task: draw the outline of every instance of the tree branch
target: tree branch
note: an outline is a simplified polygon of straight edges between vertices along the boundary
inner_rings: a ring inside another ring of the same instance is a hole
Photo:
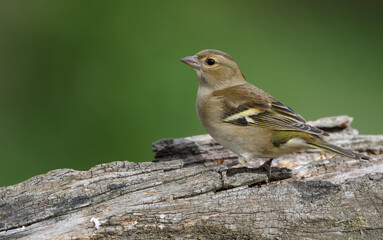
[[[109,238],[150,239],[300,239],[376,239],[383,236],[383,135],[361,136],[349,126],[353,118],[342,116],[318,120],[311,123],[330,132],[329,142],[354,150],[367,153],[372,157],[371,161],[358,161],[312,150],[284,156],[276,160],[272,169],[274,182],[266,183],[266,174],[263,170],[245,168],[229,169],[225,175],[211,169],[236,158],[235,154],[224,149],[207,135],[196,136],[179,139],[163,139],[152,144],[156,155],[155,162],[138,163],[128,162],[115,162],[98,165],[87,171],[77,171],[69,169],[59,169],[35,177],[16,185],[0,188],[0,239],[86,239]]]

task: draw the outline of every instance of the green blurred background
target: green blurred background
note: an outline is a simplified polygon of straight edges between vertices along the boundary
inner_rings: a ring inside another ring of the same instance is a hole
[[[205,133],[196,116],[194,105],[197,87],[194,70],[177,60],[207,48],[215,48],[227,52],[237,60],[249,82],[267,91],[310,120],[326,116],[346,114],[355,117],[353,125],[363,134],[382,134],[383,110],[383,1],[203,1],[76,1],[61,0],[31,1],[1,0],[0,8],[0,185],[10,185],[57,168],[88,169],[96,164],[120,160],[139,161],[151,161],[154,155],[151,151],[151,142],[162,138],[181,137]]]

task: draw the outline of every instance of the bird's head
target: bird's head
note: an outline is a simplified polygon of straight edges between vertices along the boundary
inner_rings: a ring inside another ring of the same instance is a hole
[[[217,90],[245,83],[246,81],[238,65],[231,56],[219,50],[207,49],[208,50],[203,50],[192,56],[184,57],[179,60],[194,68],[197,74],[199,82],[200,87],[208,87],[212,89]]]

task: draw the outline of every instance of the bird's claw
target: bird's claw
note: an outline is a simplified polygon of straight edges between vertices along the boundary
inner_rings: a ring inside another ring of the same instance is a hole
[[[216,172],[223,172],[234,166],[238,165],[239,164],[238,160],[237,160],[230,162],[226,164],[220,165],[216,168],[215,169]]]

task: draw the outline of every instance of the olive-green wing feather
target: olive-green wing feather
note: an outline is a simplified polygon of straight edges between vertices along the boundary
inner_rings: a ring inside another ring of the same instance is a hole
[[[307,124],[304,118],[295,112],[289,107],[275,99],[274,97],[250,84],[246,83],[214,92],[214,96],[220,98],[223,104],[224,109],[222,119],[225,122],[236,125],[249,127],[254,126],[268,128],[275,130],[294,131],[304,132],[318,136],[323,135],[328,135],[327,133],[321,130]]]

